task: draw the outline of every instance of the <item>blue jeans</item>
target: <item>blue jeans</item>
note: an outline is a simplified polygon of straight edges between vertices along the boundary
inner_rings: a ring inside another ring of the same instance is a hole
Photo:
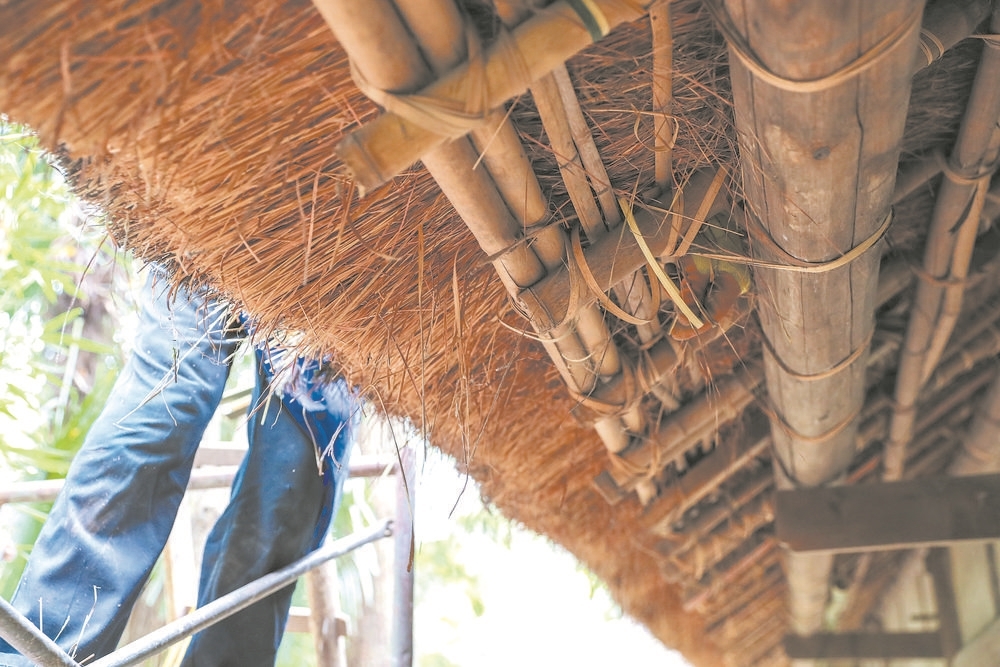
[[[79,661],[105,655],[115,649],[133,606],[167,540],[191,472],[194,456],[204,431],[222,397],[234,352],[247,335],[228,309],[202,295],[179,291],[176,300],[169,299],[167,281],[151,274],[146,290],[135,348],[69,471],[66,483],[38,539],[12,604]],[[275,351],[257,349],[257,379],[248,420],[249,451],[235,479],[229,505],[212,530],[205,549],[199,594],[199,606],[297,559],[316,548],[326,536],[347,470],[355,412],[351,393],[343,380],[319,383],[315,366],[298,361],[294,380],[269,400]],[[272,665],[286,623],[293,587],[289,587],[193,637],[184,660],[185,666]],[[0,665],[18,667],[31,664],[0,639]]]

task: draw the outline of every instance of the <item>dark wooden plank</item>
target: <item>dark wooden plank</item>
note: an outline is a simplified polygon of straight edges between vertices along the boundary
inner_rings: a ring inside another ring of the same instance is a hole
[[[874,659],[943,658],[940,641],[937,633],[929,632],[917,633],[819,633],[808,636],[786,635],[784,644],[787,656],[791,659]]]
[[[776,495],[776,535],[779,541],[795,552],[840,552],[882,550],[922,546],[944,545],[964,541],[984,541],[1000,539],[1000,474],[965,477],[946,477],[883,483],[779,491]]]
[[[929,551],[926,557],[926,568],[933,581],[939,625],[939,634],[942,650],[945,656],[951,656],[957,653],[962,644],[961,628],[958,613],[957,601],[953,578],[950,553],[948,549],[939,547]]]

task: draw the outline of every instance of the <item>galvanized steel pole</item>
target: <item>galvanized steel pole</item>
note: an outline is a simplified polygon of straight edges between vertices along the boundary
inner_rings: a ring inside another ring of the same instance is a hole
[[[288,566],[254,581],[199,608],[141,639],[134,642],[97,661],[90,663],[89,667],[126,667],[137,664],[173,644],[245,608],[296,581],[300,576],[326,562],[343,555],[373,541],[392,535],[391,520],[384,520],[366,532],[347,536],[326,545]],[[73,661],[66,663],[52,663],[54,664],[78,667]]]
[[[41,667],[79,667],[79,665],[54,642],[4,599],[0,598],[0,636],[19,652]]]

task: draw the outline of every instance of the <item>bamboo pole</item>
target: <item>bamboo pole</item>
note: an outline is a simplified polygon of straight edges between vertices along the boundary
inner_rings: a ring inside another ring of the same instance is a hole
[[[520,242],[523,226],[510,211],[519,210],[528,215],[536,215],[539,207],[524,169],[526,159],[508,162],[504,180],[510,197],[524,196],[523,205],[510,209],[487,170],[474,168],[479,156],[468,139],[464,138],[446,144],[424,156],[424,163],[487,254],[495,257],[494,264],[503,283],[512,294],[545,276],[546,268],[529,244]],[[433,73],[396,8],[388,2],[363,7],[339,0],[317,0],[317,6],[364,77],[376,87],[388,90],[413,90],[432,78]],[[551,333],[559,341],[543,340],[543,344],[568,385],[581,394],[591,391],[596,382],[589,354],[572,328],[572,322]],[[450,50],[441,33],[433,31],[433,22],[422,22],[419,18],[414,21],[420,30],[432,30],[426,52],[435,58],[450,58],[463,51]],[[548,233],[539,247],[552,264],[562,261]],[[515,154],[507,142],[486,153],[491,161],[496,162]],[[381,38],[393,41],[393,56],[404,59],[405,67],[382,56]],[[442,16],[457,11],[452,3],[440,2]],[[426,8],[408,8],[408,14],[426,14]],[[439,60],[434,64],[441,69],[456,65]],[[447,20],[440,24],[446,27],[460,25],[454,20]],[[460,42],[465,30],[451,36]],[[497,133],[498,137],[509,139],[511,133]],[[524,188],[515,195],[518,185]]]
[[[561,0],[516,25],[510,40],[502,40],[486,51],[484,68],[458,67],[441,80],[420,91],[420,96],[441,101],[442,105],[458,111],[468,111],[472,117],[498,107],[511,98],[523,93],[536,80],[593,42],[593,37],[569,2]],[[355,178],[362,192],[382,184],[420,159],[422,155],[450,137],[461,136],[476,122],[471,118],[453,127],[435,127],[436,132],[393,113],[387,113],[344,139],[337,147],[337,152]],[[933,35],[931,59],[915,50],[912,71],[925,66],[956,42],[968,36],[978,24],[977,16],[988,10],[987,0],[964,3],[959,0],[948,0],[933,4],[928,14],[927,33]],[[593,0],[589,5],[594,7],[610,28],[640,18],[654,0],[627,3],[614,0]],[[482,100],[483,109],[467,109],[469,90],[488,91],[488,99]],[[502,2],[498,7],[515,20],[529,15],[524,7]],[[372,44],[382,44],[384,36],[376,31],[370,37]],[[369,5],[359,5],[358,13],[368,11]],[[322,12],[321,5],[332,0],[316,0]]]
[[[652,4],[649,11],[652,37],[653,74],[652,89],[652,104],[654,116],[654,181],[662,199],[673,189],[672,152],[677,121],[672,117],[672,93],[673,79],[672,75],[673,61],[672,57],[673,43],[671,25],[669,0],[659,0]]]
[[[585,252],[586,264],[600,290],[606,292],[628,279],[646,263],[646,258],[635,236],[630,233],[618,234],[600,234]],[[685,187],[682,215],[676,216],[657,210],[637,206],[632,211],[641,235],[654,256],[660,256],[668,246],[674,225],[678,224],[677,217],[692,219],[709,195],[715,171],[701,170],[693,175]],[[547,317],[552,324],[573,316],[569,309],[573,278],[568,268],[563,267],[529,288],[522,290],[518,296],[531,310]],[[708,203],[708,217],[729,210],[729,201],[718,192]],[[589,291],[578,296],[578,305],[588,305],[596,302],[596,295]]]
[[[563,64],[556,67],[546,78],[551,77],[561,102],[571,138],[577,150],[583,170],[600,206],[606,228],[612,229],[622,222],[621,212],[606,169],[582,110],[566,66]]]
[[[523,229],[543,222],[548,213],[539,185],[512,126],[498,114],[492,114],[492,123],[473,132],[472,141],[481,151],[486,170],[475,169],[476,160],[470,151],[471,145],[462,145],[463,155],[457,157],[454,145],[465,141],[460,140],[436,150],[424,157],[425,165],[474,232],[486,221],[503,216],[504,208],[497,202],[490,203],[484,211],[481,195],[491,178],[494,187],[488,189],[502,199],[508,210],[519,211],[518,221]],[[580,310],[575,318],[556,328],[552,335],[560,342],[548,344],[550,355],[563,370],[571,390],[581,394],[593,391],[598,375],[612,376],[621,372],[621,364],[603,318],[595,306]],[[395,6],[437,75],[457,65],[457,59],[465,58],[465,50],[452,48],[464,35],[462,23],[454,3],[444,0],[436,12],[430,11],[426,4],[409,0],[399,0]],[[562,265],[565,256],[564,237],[554,225],[543,230],[533,248],[524,243],[522,248],[526,260],[531,260],[530,251],[541,263],[541,270],[552,270]],[[608,428],[598,430],[606,446],[612,451],[625,447],[629,439],[626,429],[616,420],[608,419]],[[470,188],[462,172],[482,174],[483,186]],[[642,427],[640,414],[635,411],[627,427],[637,432]],[[440,23],[426,18],[436,14],[451,16]],[[484,244],[484,233],[477,236],[487,253],[495,248]],[[496,225],[491,222],[486,225],[488,233]]]
[[[835,6],[819,1],[799,4],[794,12],[751,10],[737,0],[726,0],[717,12],[729,45],[731,78],[749,216],[755,216],[763,231],[750,239],[760,257],[779,262],[784,252],[803,262],[826,263],[874,237],[889,210],[919,32],[921,3],[908,0],[872,7],[860,1]],[[864,394],[866,348],[872,332],[879,252],[869,250],[846,266],[811,275],[759,268],[755,277],[761,299],[758,312],[769,349],[764,352],[768,392],[775,414],[771,424],[779,486],[826,484],[840,476],[853,458],[855,432]],[[793,632],[809,635],[821,626],[833,556],[787,554],[786,561]],[[768,237],[781,251],[760,252]]]
[[[474,117],[489,111],[527,90],[532,83],[593,42],[595,38],[575,8],[581,5],[559,0],[511,30],[510,39],[502,39],[488,48],[482,61],[475,67],[461,65],[420,91],[420,97],[437,100],[442,107],[449,107],[474,118],[470,122],[440,123],[429,129],[390,111],[344,138],[337,148],[337,152],[363,191],[383,183],[415,162],[428,151],[452,137],[463,136],[475,123]],[[585,4],[593,9],[593,17],[610,29],[624,22],[641,18],[649,1],[624,3],[617,0],[593,0]],[[468,98],[471,90],[486,91],[487,99],[473,101]],[[482,108],[467,108],[470,102],[481,102]],[[358,13],[371,11],[364,5]],[[374,43],[381,44],[384,37],[379,36]],[[318,0],[322,5],[332,0]]]
[[[896,391],[897,408],[894,412],[889,440],[886,445],[885,478],[889,480],[899,479],[902,474],[906,447],[913,434],[916,400],[925,376],[936,360],[930,355],[938,350],[934,340],[941,316],[948,284],[954,277],[953,269],[961,269],[967,259],[954,255],[964,226],[974,225],[978,228],[979,220],[965,214],[975,202],[976,193],[985,186],[987,175],[982,174],[987,149],[1000,111],[1000,88],[995,84],[1000,78],[1000,47],[986,43],[966,111],[933,212],[923,264],[923,278],[919,282],[897,374]],[[1000,32],[1000,5],[992,12],[991,29]],[[971,244],[965,243],[964,253],[971,252]]]

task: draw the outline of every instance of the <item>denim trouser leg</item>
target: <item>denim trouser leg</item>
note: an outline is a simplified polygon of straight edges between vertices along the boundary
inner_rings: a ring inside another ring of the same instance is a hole
[[[325,388],[314,388],[305,378],[280,398],[269,395],[269,373],[258,349],[258,378],[247,423],[250,449],[234,483],[230,504],[211,531],[206,545],[199,592],[199,606],[302,557],[320,545],[327,532],[346,472],[346,464],[352,439],[352,399],[342,379]],[[282,590],[198,634],[193,639],[182,664],[188,667],[220,667],[226,665],[243,667],[272,666],[286,623],[294,585]],[[330,447],[323,459],[323,475],[319,473],[318,455]]]
[[[79,660],[106,654],[115,648],[133,605],[168,536],[188,480],[196,448],[221,396],[229,370],[229,358],[240,342],[240,335],[226,329],[229,310],[198,297],[188,300],[182,290],[173,306],[168,305],[166,281],[149,278],[135,348],[115,385],[104,410],[91,429],[71,467],[65,485],[39,537],[12,603]],[[0,640],[0,664],[28,664],[5,643]]]

